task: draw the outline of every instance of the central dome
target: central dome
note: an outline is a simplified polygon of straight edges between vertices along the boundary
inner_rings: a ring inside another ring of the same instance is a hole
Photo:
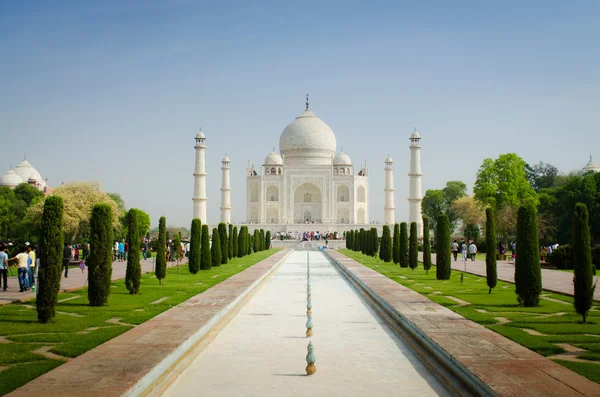
[[[328,126],[308,108],[285,128],[280,137],[279,145],[281,154],[285,156],[285,159],[297,157],[326,158],[331,160],[336,150],[336,138],[329,126]]]

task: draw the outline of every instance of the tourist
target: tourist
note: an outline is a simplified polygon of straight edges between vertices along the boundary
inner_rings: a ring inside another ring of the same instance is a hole
[[[86,267],[84,261],[80,261],[79,265],[79,269],[80,268],[82,273],[84,273]]]
[[[63,262],[64,274],[65,278],[68,278],[68,272],[71,259],[72,250],[69,244],[65,243],[65,245],[63,253]]]
[[[469,254],[471,258],[472,261],[475,261],[477,250],[477,246],[473,243],[475,242],[471,242],[468,249],[469,250]]]
[[[127,260],[128,250],[129,252],[129,246],[127,241],[125,241],[124,246],[124,260]]]
[[[7,247],[4,245],[0,247],[0,276],[2,280],[3,291],[6,291],[7,287],[8,267],[8,260]]]
[[[113,250],[113,261],[116,261],[118,258],[119,247],[119,243],[116,239],[115,242]]]
[[[460,248],[461,250],[462,257],[462,261],[465,262],[467,261],[467,246],[465,242],[463,241]]]
[[[29,268],[29,273],[28,271],[29,277],[30,285],[35,285],[34,269],[35,271],[37,261],[36,260],[36,254],[31,245],[28,245],[27,248],[28,254],[30,258],[31,262]]]
[[[514,264],[516,260],[516,241],[512,241],[511,246],[511,254],[512,252],[511,259],[511,263],[513,263]]]
[[[459,248],[459,246],[456,240],[454,240],[454,241],[451,245],[451,249],[454,259],[454,261],[457,261],[458,252]]]
[[[20,290],[19,292],[24,292],[28,289],[27,285],[28,277],[28,260],[30,260],[29,256],[26,252],[25,245],[20,250],[19,254],[9,260],[14,260],[14,259],[18,260],[18,278]]]
[[[553,250],[553,246],[551,245],[550,244],[547,248],[547,254],[548,256],[552,254]]]
[[[147,258],[148,246],[148,241],[146,238],[144,241],[144,247],[142,252],[144,260],[148,259]]]
[[[123,262],[125,257],[125,245],[123,241],[118,244],[118,256],[119,262]]]
[[[504,259],[505,250],[504,246],[502,242],[499,242],[498,247],[498,251],[500,255],[501,258]]]

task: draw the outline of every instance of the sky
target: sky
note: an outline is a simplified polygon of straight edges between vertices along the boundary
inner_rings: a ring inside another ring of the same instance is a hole
[[[600,2],[594,1],[412,1],[176,1],[54,1],[0,2],[0,173],[19,163],[26,151],[28,160],[53,187],[69,181],[100,180],[105,191],[120,193],[128,206],[148,211],[155,226],[163,214],[171,226],[189,226],[192,215],[194,137],[200,126],[207,137],[208,223],[219,222],[221,161],[225,153],[231,160],[232,222],[245,221],[245,169],[248,161],[260,166],[286,126],[304,110],[305,94],[310,93],[311,110],[330,126],[358,172],[360,163],[369,161],[369,220],[383,221],[384,160],[390,154],[395,162],[396,221],[408,221],[409,137],[415,126],[422,136],[423,195],[427,189],[441,189],[449,179],[465,181],[470,192],[483,159],[514,151],[528,163],[549,162],[565,173],[584,167],[591,153],[600,163]]]

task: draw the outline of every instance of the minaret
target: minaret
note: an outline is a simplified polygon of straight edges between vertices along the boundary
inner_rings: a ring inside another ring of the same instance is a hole
[[[423,228],[421,211],[422,193],[422,179],[420,155],[421,146],[420,145],[420,136],[415,127],[415,129],[410,138],[410,171],[409,175],[410,181],[409,200],[409,223],[416,222],[419,237],[423,237]]]
[[[206,195],[206,180],[205,153],[206,149],[205,142],[205,134],[200,130],[195,136],[196,143],[195,147],[196,153],[195,160],[194,183],[193,212],[193,218],[199,218],[203,224],[207,224],[206,209],[206,204],[207,200]]]
[[[389,225],[393,225],[395,222],[394,190],[393,181],[393,160],[389,155],[385,162],[385,188],[384,190],[385,194],[384,215],[384,220],[385,224]]]
[[[231,192],[230,183],[230,169],[229,165],[230,161],[226,155],[222,161],[222,175],[221,198],[221,222],[227,224],[231,223],[230,219],[231,211],[230,190]]]

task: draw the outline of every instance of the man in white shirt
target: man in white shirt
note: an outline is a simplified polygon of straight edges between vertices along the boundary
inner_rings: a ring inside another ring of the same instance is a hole
[[[30,258],[26,251],[26,247],[21,247],[20,252],[15,257],[10,259],[11,260],[18,259],[18,279],[20,288],[20,292],[24,292],[28,288],[26,284],[28,273],[28,268],[27,263]]]
[[[468,248],[470,256],[472,261],[475,261],[476,254],[477,252],[477,248],[473,241],[469,246]]]

